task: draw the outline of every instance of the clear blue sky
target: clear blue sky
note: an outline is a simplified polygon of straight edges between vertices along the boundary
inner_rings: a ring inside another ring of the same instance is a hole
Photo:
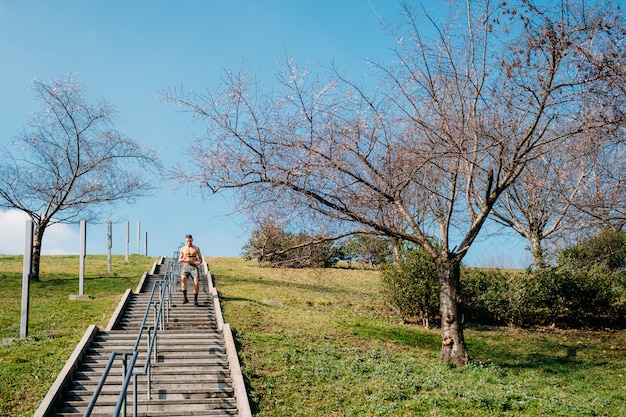
[[[379,22],[379,15],[394,21],[399,13],[393,0],[325,0],[305,1],[283,0],[188,0],[172,1],[0,0],[0,146],[21,133],[29,113],[37,110],[34,95],[27,87],[35,77],[46,82],[70,72],[75,73],[75,79],[89,89],[91,98],[104,98],[117,109],[116,129],[130,137],[158,150],[166,167],[185,161],[182,151],[198,125],[191,125],[191,118],[153,98],[159,89],[183,85],[196,91],[215,90],[225,69],[237,70],[244,60],[249,67],[270,82],[285,54],[293,55],[299,64],[330,65],[333,61],[353,78],[362,78],[368,71],[364,58],[385,59],[393,42]],[[163,184],[161,191],[152,198],[145,198],[133,205],[120,205],[116,220],[128,220],[130,224],[130,252],[136,253],[136,223],[141,223],[141,254],[144,249],[144,233],[148,233],[148,255],[171,254],[187,233],[191,233],[206,256],[238,256],[249,235],[245,218],[230,215],[234,205],[220,196],[203,201],[191,187],[173,191],[170,184]],[[470,264],[513,263],[524,256],[524,243],[512,236],[496,244],[487,239],[471,250],[465,261]],[[0,213],[0,253],[23,253],[23,224],[15,213]],[[78,224],[53,228],[44,239],[43,253],[78,253]],[[87,253],[106,254],[106,226],[88,225]],[[113,225],[113,253],[124,254],[124,223]]]

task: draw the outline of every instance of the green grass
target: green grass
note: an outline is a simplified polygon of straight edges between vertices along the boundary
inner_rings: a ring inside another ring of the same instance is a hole
[[[586,331],[547,329],[525,330],[505,328],[473,328],[468,324],[465,334],[472,360],[467,367],[452,367],[438,362],[440,336],[438,331],[403,324],[385,311],[379,292],[379,274],[373,271],[333,270],[297,270],[260,268],[254,263],[232,258],[209,258],[209,265],[218,287],[225,319],[233,328],[255,416],[546,416],[626,416],[626,330]]]
[[[0,336],[3,342],[0,346],[0,416],[31,416],[47,392],[89,325],[94,324],[103,329],[107,324],[125,290],[136,287],[144,271],[149,271],[156,259],[137,255],[130,256],[127,264],[124,256],[112,256],[112,274],[107,273],[107,257],[103,256],[87,256],[85,260],[84,300],[70,300],[68,296],[79,293],[79,256],[46,256],[42,258],[40,276],[41,282],[32,282],[30,286],[30,306],[28,337],[20,340],[20,322],[22,283],[22,256],[0,256],[0,298],[2,302],[0,313]]]
[[[379,275],[376,271],[267,269],[237,258],[209,258],[209,265],[217,283],[225,318],[233,327],[255,416],[520,416],[626,416],[626,330],[584,331],[550,329],[526,330],[503,328],[466,328],[466,338],[473,361],[466,367],[451,367],[438,362],[440,339],[438,331],[403,324],[385,310],[379,292]],[[120,256],[113,259],[114,275],[106,274],[106,256],[89,256],[86,261],[85,300],[69,301],[69,295],[78,293],[78,256],[43,258],[41,281],[31,285],[31,312],[29,338],[0,345],[0,416],[31,416],[90,323],[105,327],[125,288],[135,288],[143,271],[149,270],[155,260],[133,255],[128,266]],[[0,316],[0,335],[4,338],[18,338],[21,300],[21,257],[0,257],[0,296],[3,300]]]

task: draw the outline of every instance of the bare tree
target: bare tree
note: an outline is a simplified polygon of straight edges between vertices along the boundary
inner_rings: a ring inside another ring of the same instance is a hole
[[[626,224],[626,148],[623,141],[625,137],[621,134],[621,141],[611,142],[601,141],[589,180],[573,203],[575,209],[574,214],[577,218],[577,224],[583,227],[573,228],[570,234],[575,241],[587,239],[590,234],[605,230],[622,230]]]
[[[328,77],[313,75],[288,59],[277,88],[269,92],[245,70],[226,74],[221,92],[201,94],[179,90],[163,91],[164,99],[182,107],[207,124],[206,135],[197,139],[198,153],[189,155],[199,169],[180,174],[185,181],[195,181],[204,191],[236,190],[242,208],[253,215],[271,209],[277,218],[286,217],[342,235],[348,232],[377,234],[420,245],[435,262],[439,276],[442,345],[441,361],[465,365],[469,357],[464,339],[460,293],[460,264],[500,197],[516,180],[529,162],[574,139],[577,134],[620,122],[610,110],[588,115],[584,106],[625,81],[616,60],[623,59],[624,23],[608,4],[582,8],[561,1],[555,9],[539,9],[529,2],[470,1],[450,4],[450,22],[439,23],[427,16],[424,20],[409,4],[402,5],[406,20],[396,28],[387,25],[397,42],[394,63],[373,63],[381,82],[375,90],[342,78],[337,70]]]
[[[529,162],[523,172],[513,185],[507,189],[494,207],[492,213],[497,222],[509,227],[528,240],[535,263],[538,267],[545,266],[544,241],[551,238],[557,239],[577,225],[582,226],[574,213],[575,209],[574,205],[582,190],[590,184],[594,165],[594,158],[592,152],[593,144],[580,140],[556,148],[548,154],[541,155]]]
[[[139,144],[126,137],[112,128],[113,109],[105,102],[88,103],[84,95],[85,89],[69,75],[47,83],[36,79],[31,86],[40,101],[40,110],[32,116],[27,130],[13,142],[15,152],[6,152],[6,157],[0,161],[0,207],[21,210],[30,216],[34,223],[33,256],[31,279],[39,280],[41,246],[46,228],[56,223],[67,223],[79,219],[91,221],[100,217],[102,209],[123,201],[131,201],[146,194],[153,187],[146,175],[146,170],[160,170],[161,165],[157,155],[150,150],[142,149]]]
[[[612,229],[621,230],[626,219],[623,208],[626,203],[626,185],[624,181],[626,149],[613,132],[604,132],[602,137],[583,137],[557,147],[548,154],[542,155],[528,163],[524,171],[513,185],[506,190],[493,209],[493,215],[497,222],[509,227],[528,240],[536,265],[540,267],[546,264],[544,252],[545,246],[544,241],[549,241],[553,249],[558,242],[569,244],[586,238],[600,230]]]

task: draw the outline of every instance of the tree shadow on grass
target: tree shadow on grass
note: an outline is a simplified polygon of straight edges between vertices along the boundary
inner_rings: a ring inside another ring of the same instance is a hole
[[[499,365],[503,368],[516,369],[537,369],[549,374],[565,374],[571,371],[578,371],[582,368],[591,366],[589,363],[575,359],[575,354],[571,357],[569,353],[565,356],[557,354],[532,353],[511,362],[504,362]],[[567,347],[568,351],[575,349]],[[597,366],[597,363],[592,366]]]
[[[591,369],[608,364],[608,360],[589,360],[581,359],[580,354],[590,347],[572,342],[557,341],[548,339],[541,341],[535,340],[529,348],[524,351],[523,342],[515,342],[523,344],[510,345],[505,341],[478,340],[469,338],[468,349],[472,359],[484,363],[490,363],[505,369],[517,370],[526,369],[536,369],[548,374],[567,374],[587,368]],[[430,352],[436,356],[440,350],[441,342],[441,337],[438,331],[409,327],[401,325],[378,324],[374,322],[355,322],[343,324],[347,332],[360,338],[411,347]]]
[[[382,343],[394,343],[400,345],[411,347],[416,347],[422,350],[427,350],[435,353],[438,352],[441,344],[441,338],[439,334],[429,330],[397,325],[381,324],[370,322],[356,322],[354,323],[345,323],[344,325],[349,333],[355,336],[365,339],[378,341]]]
[[[535,369],[551,375],[559,374],[564,375],[575,372],[579,372],[583,369],[592,369],[608,364],[606,360],[583,359],[587,356],[579,354],[593,348],[573,341],[558,341],[547,338],[543,340],[534,339],[530,342],[517,338],[509,343],[505,341],[470,340],[469,344],[471,358],[484,363],[492,363],[506,369],[516,370],[529,369]]]
[[[276,307],[266,302],[261,301],[245,297],[236,296],[232,297],[226,296],[220,293],[219,298],[221,303],[228,302],[245,302],[254,305],[268,307]]]

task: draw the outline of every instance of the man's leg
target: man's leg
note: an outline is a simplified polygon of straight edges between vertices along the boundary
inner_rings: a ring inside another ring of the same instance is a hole
[[[189,302],[188,298],[187,297],[187,276],[188,276],[186,272],[183,272],[181,276],[181,286],[183,294],[183,304],[185,304]]]
[[[194,303],[197,307],[198,303],[199,285],[199,279],[195,277],[194,278]]]

